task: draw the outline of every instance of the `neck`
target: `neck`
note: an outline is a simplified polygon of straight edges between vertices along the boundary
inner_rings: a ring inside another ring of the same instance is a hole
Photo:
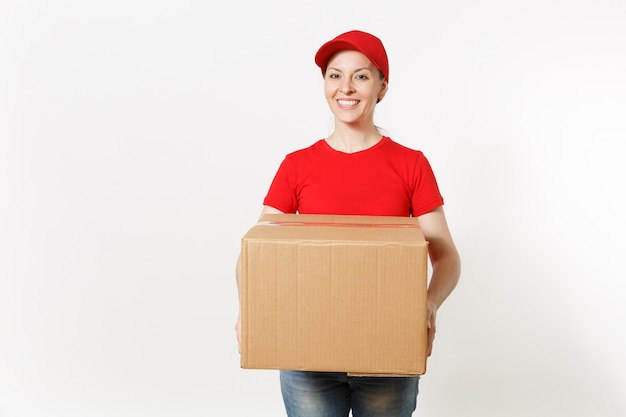
[[[381,140],[382,136],[373,125],[370,129],[364,130],[359,129],[357,130],[348,128],[345,126],[337,126],[331,135],[326,140],[331,147],[337,150],[348,153],[352,153],[364,150],[373,146]]]

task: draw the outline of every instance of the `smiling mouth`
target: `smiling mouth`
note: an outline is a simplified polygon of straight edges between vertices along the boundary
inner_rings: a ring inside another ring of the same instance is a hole
[[[355,106],[360,102],[357,100],[338,100],[338,105],[344,107],[351,107]]]

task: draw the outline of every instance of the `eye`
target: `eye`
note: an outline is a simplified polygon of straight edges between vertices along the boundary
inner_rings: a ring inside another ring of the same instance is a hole
[[[335,73],[329,73],[328,78],[334,79],[338,79],[339,78],[339,74]]]
[[[369,78],[364,74],[358,74],[354,77],[357,79],[362,80],[366,80]]]

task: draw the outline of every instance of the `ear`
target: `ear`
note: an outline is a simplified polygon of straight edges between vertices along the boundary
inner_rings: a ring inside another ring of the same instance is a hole
[[[379,91],[378,95],[377,102],[378,103],[383,99],[386,94],[388,90],[388,83],[386,79],[382,81],[381,88]]]

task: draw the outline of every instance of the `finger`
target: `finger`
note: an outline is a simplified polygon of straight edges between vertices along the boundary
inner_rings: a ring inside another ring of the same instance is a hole
[[[434,342],[435,334],[436,330],[434,328],[430,328],[428,329],[427,340],[427,347],[426,352],[428,357],[431,356]]]

